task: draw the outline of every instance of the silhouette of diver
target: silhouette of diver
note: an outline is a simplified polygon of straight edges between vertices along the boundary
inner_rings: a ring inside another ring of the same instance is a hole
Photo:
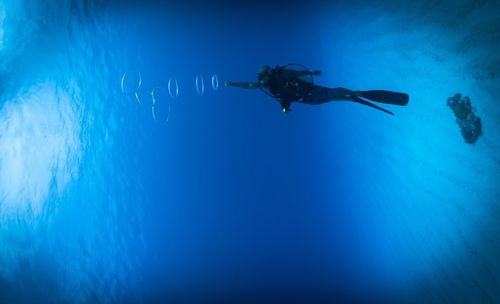
[[[238,87],[248,89],[261,89],[268,94],[279,101],[284,113],[289,113],[292,102],[296,102],[310,104],[320,104],[332,101],[353,101],[371,107],[389,114],[394,115],[393,113],[372,103],[367,100],[388,104],[403,106],[407,105],[409,101],[409,94],[382,90],[355,91],[344,88],[329,88],[313,84],[312,77],[321,75],[321,71],[317,70],[296,70],[288,68],[297,64],[292,64],[283,67],[277,66],[273,68],[267,65],[263,65],[257,74],[258,78],[258,82],[236,82],[226,81],[226,86]]]

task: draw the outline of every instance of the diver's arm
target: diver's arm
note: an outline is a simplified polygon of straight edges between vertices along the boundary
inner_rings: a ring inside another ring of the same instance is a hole
[[[256,89],[260,87],[258,83],[250,82],[234,82],[226,81],[225,85],[235,87],[247,89]]]

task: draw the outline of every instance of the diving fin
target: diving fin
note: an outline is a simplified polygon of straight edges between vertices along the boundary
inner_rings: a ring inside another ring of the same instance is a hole
[[[389,104],[402,106],[406,106],[409,101],[409,95],[405,93],[381,90],[370,90],[368,91],[360,91],[361,97],[377,102]]]
[[[395,115],[392,112],[378,106],[370,102],[364,100],[355,96],[352,96],[352,101],[357,102],[364,105],[371,107],[384,112],[391,115]]]

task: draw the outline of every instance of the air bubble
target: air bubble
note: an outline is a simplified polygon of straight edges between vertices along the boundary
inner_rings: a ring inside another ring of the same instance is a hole
[[[158,87],[151,90],[152,104],[152,115],[155,122],[161,124],[165,124],[169,122],[171,109],[169,100],[168,99],[169,94],[162,88]]]
[[[122,77],[121,80],[120,86],[121,86],[122,93],[126,95],[132,95],[142,106],[142,103],[140,99],[137,91],[139,90],[142,84],[142,76],[140,72],[125,72]]]
[[[195,83],[196,85],[196,89],[199,96],[202,96],[204,94],[205,90],[204,80],[202,76],[200,74],[198,75],[197,75]]]
[[[170,97],[174,98],[178,97],[179,93],[179,86],[176,78],[170,78],[168,81],[167,88],[168,86],[168,93],[170,96]]]
[[[217,75],[213,75],[211,79],[212,87],[214,91],[218,90],[219,86],[219,80]]]

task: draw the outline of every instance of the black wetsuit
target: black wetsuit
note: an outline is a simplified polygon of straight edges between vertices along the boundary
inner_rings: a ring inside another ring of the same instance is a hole
[[[268,93],[279,101],[284,113],[289,112],[292,102],[297,102],[316,105],[332,101],[351,101],[365,105],[392,115],[392,112],[372,103],[369,100],[382,103],[402,106],[406,106],[409,101],[409,94],[383,90],[354,91],[344,88],[329,88],[316,85],[305,79],[312,76],[308,74],[281,67],[276,67],[270,71],[269,80],[266,86]]]
[[[316,85],[297,76],[290,77],[286,77],[286,69],[277,67],[271,71],[268,85],[269,91],[280,103],[283,109],[289,110],[292,102],[297,102],[311,104],[319,104],[335,100],[346,100],[353,101],[352,97],[354,91],[343,88],[329,88]]]

